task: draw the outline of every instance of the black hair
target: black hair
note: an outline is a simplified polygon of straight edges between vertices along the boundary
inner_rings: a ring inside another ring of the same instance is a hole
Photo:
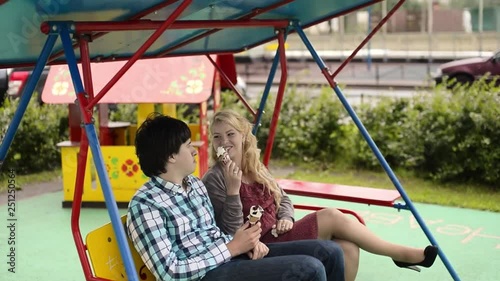
[[[156,112],[150,114],[144,122],[140,126],[137,131],[135,141],[136,154],[138,157],[141,168],[145,175],[149,177],[157,176],[167,172],[166,167],[166,163],[169,157],[179,152],[181,145],[187,141],[191,136],[190,130],[186,123],[180,120]]]

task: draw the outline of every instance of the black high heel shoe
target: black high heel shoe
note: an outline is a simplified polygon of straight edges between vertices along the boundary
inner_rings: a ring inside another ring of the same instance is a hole
[[[409,263],[397,261],[393,260],[393,261],[398,267],[411,269],[420,272],[420,268],[417,266],[427,267],[427,268],[433,265],[438,253],[438,249],[436,246],[432,246],[430,245],[425,248],[424,252],[424,256],[425,256],[424,260],[418,263]]]

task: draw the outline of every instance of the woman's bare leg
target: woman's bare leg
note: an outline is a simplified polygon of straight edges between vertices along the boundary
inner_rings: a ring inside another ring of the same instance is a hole
[[[319,239],[328,240],[332,240],[338,243],[341,247],[344,253],[344,265],[345,281],[354,281],[357,275],[358,270],[359,266],[359,259],[360,255],[359,246],[352,242],[346,240],[336,239],[332,239],[332,235],[327,233],[324,231],[319,231]],[[319,225],[319,219],[318,221],[318,227]]]
[[[408,247],[391,243],[381,239],[372,232],[357,220],[352,219],[335,208],[327,208],[317,212],[318,227],[319,237],[330,237],[330,239],[337,239],[349,241],[354,243],[361,248],[371,253],[390,257],[397,261],[412,263],[417,263],[423,261],[425,257],[423,249]]]
[[[344,254],[344,269],[345,281],[354,281],[356,277],[358,271],[360,254],[359,247],[355,244],[346,240],[332,239],[340,245],[343,250]]]

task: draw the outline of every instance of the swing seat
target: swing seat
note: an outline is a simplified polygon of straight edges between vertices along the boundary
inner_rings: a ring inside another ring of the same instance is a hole
[[[86,237],[86,246],[88,255],[95,277],[105,280],[128,280],[125,268],[111,222],[110,222],[88,233]],[[139,275],[139,280],[146,281],[154,281],[156,280],[153,274],[149,271],[145,265],[129,239],[127,239],[132,255],[136,270]],[[126,220],[126,214],[120,218],[124,226]]]
[[[395,201],[401,197],[397,190],[390,190],[365,187],[353,186],[313,182],[308,182],[285,179],[279,179],[278,183],[288,194],[302,196],[311,197],[334,200],[345,201],[373,205],[390,207],[394,207]]]

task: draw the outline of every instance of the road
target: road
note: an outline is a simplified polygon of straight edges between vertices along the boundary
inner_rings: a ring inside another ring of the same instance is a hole
[[[429,86],[431,73],[437,70],[439,64],[415,63],[372,63],[370,66],[366,63],[353,62],[348,64],[345,68],[341,70],[335,78],[338,83],[354,86],[372,87],[385,87],[412,88],[416,86]],[[307,61],[297,61],[287,63],[288,75],[288,82],[298,84],[326,84],[326,79],[321,73],[317,64]],[[264,84],[267,80],[271,63],[263,60],[256,60],[249,63],[237,63],[237,71],[242,78],[249,84]],[[332,62],[326,64],[332,74],[340,65],[340,63]],[[276,84],[280,77],[279,67],[274,80]]]
[[[413,96],[418,92],[415,87],[422,86],[418,91],[422,91],[429,82],[429,70],[434,71],[438,68],[438,64],[429,65],[425,63],[376,63],[372,64],[369,70],[367,63],[350,63],[340,72],[335,80],[340,84],[343,93],[351,103],[356,104],[369,101],[373,102],[378,100],[382,97],[392,97],[405,98]],[[291,84],[296,84],[299,92],[307,91],[312,96],[317,96],[321,91],[319,86],[327,86],[326,78],[321,73],[317,65],[311,62],[292,62],[288,64],[288,82]],[[258,61],[253,63],[241,64],[237,64],[237,70],[239,74],[247,83],[247,97],[251,100],[260,99],[262,93],[269,73],[270,64],[263,61]],[[278,89],[278,84],[281,72],[277,71],[271,91],[271,93],[276,93]],[[332,73],[337,69],[340,63],[327,63]],[[332,95],[335,95],[332,90]]]

